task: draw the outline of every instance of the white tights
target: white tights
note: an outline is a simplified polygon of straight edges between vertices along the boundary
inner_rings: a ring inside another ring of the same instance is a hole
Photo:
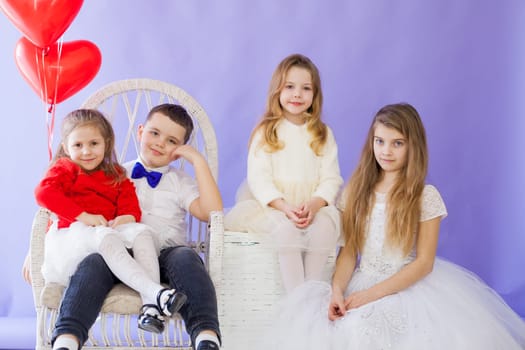
[[[132,246],[133,254],[134,258],[129,254],[125,245],[121,238],[117,234],[108,233],[102,240],[99,246],[99,251],[110,269],[122,282],[140,293],[143,304],[156,304],[156,298],[158,293],[163,287],[160,283],[160,276],[158,259],[156,250],[154,240],[149,233],[140,233],[135,239]]]
[[[281,275],[286,292],[288,293],[306,280],[321,280],[329,254],[335,247],[337,235],[333,221],[327,216],[321,215],[317,215],[311,225],[305,229],[298,229],[290,220],[282,221],[275,229],[273,233],[277,239],[279,247],[279,259]]]

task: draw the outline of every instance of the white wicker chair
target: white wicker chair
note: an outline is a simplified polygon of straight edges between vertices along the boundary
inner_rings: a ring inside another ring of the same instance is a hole
[[[155,105],[167,102],[175,102],[185,107],[194,120],[195,128],[190,143],[204,154],[210,166],[213,176],[217,179],[218,166],[217,145],[214,130],[203,108],[189,95],[179,87],[164,82],[147,79],[131,79],[114,82],[95,92],[81,107],[86,108],[96,108],[103,112],[112,123],[117,137],[116,148],[120,162],[135,159],[137,154],[136,129],[137,123],[143,122],[148,111]],[[159,335],[142,331],[137,328],[136,319],[141,303],[139,294],[124,285],[116,285],[105,300],[100,316],[90,331],[89,338],[84,349],[156,349],[163,347],[191,350],[191,344],[182,320],[178,315],[172,318],[163,333]],[[50,349],[50,336],[53,329],[64,287],[52,284],[45,284],[41,271],[44,254],[44,237],[51,217],[49,211],[41,209],[36,212],[33,224],[31,238],[31,265],[33,296],[37,314],[37,350]],[[204,259],[212,275],[219,276],[221,265],[209,268],[210,246],[215,238],[219,241],[214,245],[222,247],[222,213],[214,212],[209,223],[202,222],[189,216],[188,244],[196,250]],[[183,168],[185,163],[180,161],[179,166]],[[216,249],[218,254],[222,253],[222,249]]]

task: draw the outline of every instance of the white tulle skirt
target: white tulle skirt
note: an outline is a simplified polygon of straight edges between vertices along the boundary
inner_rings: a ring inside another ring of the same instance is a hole
[[[410,288],[348,312],[345,317],[333,322],[328,319],[327,315],[331,292],[331,286],[324,282],[308,282],[298,287],[283,301],[274,326],[269,334],[263,338],[263,349],[298,349],[377,350],[382,349],[405,350],[464,350],[468,349],[485,350],[512,350],[525,349],[525,323],[503,300],[499,295],[472,273],[456,265],[441,259],[436,259],[433,272]],[[382,279],[361,271],[356,271],[348,287],[347,293],[368,288]]]
[[[101,226],[94,227],[88,226],[80,222],[75,222],[68,228],[57,229],[54,224],[46,234],[45,241],[45,245],[44,262],[42,266],[42,273],[44,278],[47,283],[52,282],[67,286],[69,282],[69,278],[74,274],[79,263],[88,255],[97,252],[100,243],[106,234],[116,234],[121,238],[127,248],[131,248],[134,240],[139,233],[155,235],[149,226],[138,223],[132,223],[120,225],[113,229],[109,227]],[[157,239],[153,240],[157,243]]]

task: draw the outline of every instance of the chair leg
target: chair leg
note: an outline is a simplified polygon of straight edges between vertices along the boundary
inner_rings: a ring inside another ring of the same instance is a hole
[[[52,349],[48,339],[49,337],[46,336],[47,330],[47,324],[46,320],[47,316],[46,307],[39,307],[36,309],[37,315],[36,320],[37,324],[36,331],[36,339],[35,350],[47,350]]]

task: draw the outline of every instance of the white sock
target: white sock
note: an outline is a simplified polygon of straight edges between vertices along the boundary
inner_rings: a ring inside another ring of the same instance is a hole
[[[288,249],[278,253],[279,265],[281,273],[282,281],[285,289],[288,294],[296,287],[304,282],[304,265],[302,255],[298,248],[294,250]]]
[[[54,350],[60,348],[66,348],[70,350],[78,350],[79,345],[76,339],[72,338],[68,336],[58,336],[55,341],[53,347]]]
[[[153,281],[144,269],[128,252],[122,239],[115,234],[111,233],[105,235],[99,245],[99,252],[112,272],[124,283],[133,289],[137,291],[143,296],[149,296],[145,301],[156,300],[156,294],[164,287],[158,282]]]
[[[283,285],[287,293],[289,293],[296,287],[304,282],[304,265],[301,248],[299,248],[301,244],[301,230],[296,227],[291,221],[286,218],[283,220],[282,218],[275,222],[278,223],[272,231],[272,235],[275,235],[277,247],[279,264]],[[281,212],[275,214],[282,216]]]
[[[132,248],[135,261],[144,269],[153,282],[160,284],[160,279],[159,264],[154,241],[152,235],[144,233],[137,235],[133,243]],[[144,304],[156,304],[156,295],[146,294],[140,294]]]
[[[215,335],[210,334],[205,332],[201,332],[196,338],[195,343],[195,348],[197,349],[201,341],[206,340],[214,342],[217,346],[218,348],[220,347],[218,337]]]
[[[329,255],[328,251],[316,251],[312,252],[307,252],[304,258],[305,280],[322,280],[324,276],[323,275],[328,258]]]
[[[304,258],[304,262],[305,280],[320,280],[327,277],[323,276],[328,258],[329,254],[335,250],[336,243],[338,234],[332,221],[328,216],[317,215],[310,227],[310,236],[309,245]]]

